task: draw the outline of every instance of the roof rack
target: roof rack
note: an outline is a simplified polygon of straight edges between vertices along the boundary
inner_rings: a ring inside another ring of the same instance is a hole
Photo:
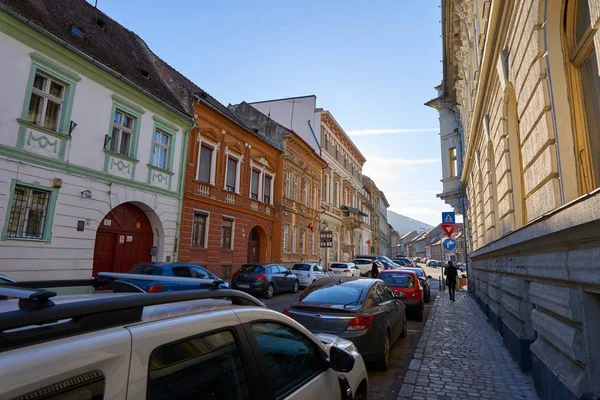
[[[59,280],[25,281],[9,282],[0,284],[5,288],[0,288],[0,300],[4,297],[14,297],[21,298],[17,295],[5,293],[6,287],[11,287],[27,289],[41,289],[54,288],[73,287],[88,286],[96,289],[101,288],[106,288],[118,293],[131,292],[144,293],[145,291],[132,283],[118,280],[106,277],[97,277],[99,278],[85,279]]]
[[[141,321],[144,307],[179,302],[204,299],[227,299],[236,305],[248,305],[262,307],[266,307],[263,303],[246,293],[230,289],[214,288],[216,289],[200,289],[175,292],[153,293],[134,293],[127,295],[93,298],[79,301],[56,304],[52,302],[45,307],[22,308],[0,314],[0,352],[22,346],[40,342]],[[24,288],[15,289],[14,286],[0,285],[0,294],[8,293],[12,289],[11,296],[21,299],[31,299],[36,300],[55,296],[54,292]]]
[[[0,285],[0,296],[19,298],[19,309],[29,311],[35,310],[36,309],[50,307],[55,305],[49,298],[56,296],[56,293],[48,290],[40,289],[36,290],[32,288],[16,287],[3,287]]]
[[[100,272],[98,274],[99,278],[125,279],[138,280],[157,281],[157,280],[169,282],[190,283],[198,283],[202,286],[203,285],[214,286],[218,286],[226,282],[220,279],[193,278],[164,276],[150,275],[138,274],[122,273]]]

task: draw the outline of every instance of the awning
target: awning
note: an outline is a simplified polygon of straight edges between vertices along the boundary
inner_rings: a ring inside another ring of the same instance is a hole
[[[341,205],[340,207],[343,211],[344,210],[363,216],[367,216],[368,214],[365,213],[360,210],[360,209],[348,206]]]

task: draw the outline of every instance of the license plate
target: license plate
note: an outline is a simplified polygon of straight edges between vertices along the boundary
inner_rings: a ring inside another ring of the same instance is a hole
[[[237,286],[240,288],[246,288],[246,289],[250,287],[250,285],[246,284],[238,284]]]
[[[334,274],[342,274],[342,272],[340,271],[334,271]]]

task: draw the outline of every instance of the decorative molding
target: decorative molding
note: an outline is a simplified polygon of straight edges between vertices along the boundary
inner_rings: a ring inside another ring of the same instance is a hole
[[[171,123],[155,114],[152,117],[155,122],[168,130],[172,131],[174,133],[173,134],[178,132],[180,128],[174,124]]]
[[[130,109],[141,116],[145,113],[145,109],[141,107],[134,103],[119,96],[115,94],[112,94],[111,97],[113,101],[117,103]]]
[[[53,72],[57,73],[62,76],[68,80],[75,82],[78,82],[82,79],[78,75],[55,63],[48,58],[36,52],[30,53],[30,57],[32,61],[42,65],[47,68],[54,70]]]
[[[29,131],[29,134],[27,138],[27,145],[31,145],[31,141],[37,142],[38,146],[43,149],[46,149],[46,147],[50,147],[53,148],[53,151],[56,155],[57,151],[58,139],[51,141],[48,137],[44,135],[40,135],[40,136],[36,138],[33,134],[33,132]]]

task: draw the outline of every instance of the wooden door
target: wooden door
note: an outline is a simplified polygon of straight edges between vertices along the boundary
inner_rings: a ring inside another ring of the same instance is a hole
[[[99,232],[96,237],[94,253],[93,272],[95,277],[98,272],[112,272],[112,264],[114,256],[117,237],[116,233]]]
[[[250,232],[248,244],[248,262],[259,262],[260,244],[260,237],[255,227]]]

